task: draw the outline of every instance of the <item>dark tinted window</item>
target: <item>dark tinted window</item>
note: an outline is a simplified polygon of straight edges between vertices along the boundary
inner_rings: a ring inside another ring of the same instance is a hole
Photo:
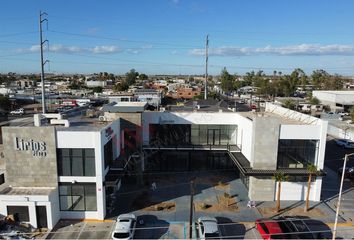
[[[114,234],[114,238],[116,238],[121,239],[119,238],[124,239],[125,239],[129,237],[130,235],[130,233],[129,232],[125,233],[121,233],[115,232]]]
[[[13,215],[15,220],[15,221],[24,222],[29,222],[29,211],[27,206],[7,206],[7,214],[9,215]]]
[[[95,176],[95,162],[94,149],[58,149],[57,153],[58,175],[61,176]]]

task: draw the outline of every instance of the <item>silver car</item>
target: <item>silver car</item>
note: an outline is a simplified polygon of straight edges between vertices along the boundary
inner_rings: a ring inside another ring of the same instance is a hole
[[[203,240],[206,239],[220,239],[220,231],[218,226],[217,219],[213,217],[204,216],[197,219],[197,229],[199,237],[199,239]]]
[[[115,227],[112,233],[112,239],[117,240],[123,240],[121,239],[128,240],[133,239],[134,233],[135,233],[136,223],[136,216],[133,214],[123,214],[118,216]]]

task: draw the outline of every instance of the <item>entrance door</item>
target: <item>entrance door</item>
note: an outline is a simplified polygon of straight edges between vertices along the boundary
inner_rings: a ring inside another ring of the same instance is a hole
[[[207,143],[211,145],[220,145],[220,129],[208,129],[207,132],[208,132],[207,139]]]
[[[36,212],[37,222],[38,228],[45,228],[49,227],[47,225],[47,219],[46,206],[36,206]]]

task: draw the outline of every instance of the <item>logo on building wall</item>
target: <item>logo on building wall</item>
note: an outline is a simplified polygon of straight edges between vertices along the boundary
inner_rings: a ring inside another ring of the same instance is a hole
[[[31,152],[32,156],[45,157],[47,154],[47,150],[46,143],[44,142],[38,142],[31,139],[28,141],[25,140],[17,137],[15,137],[14,140],[14,144],[15,150],[20,151],[26,151]]]

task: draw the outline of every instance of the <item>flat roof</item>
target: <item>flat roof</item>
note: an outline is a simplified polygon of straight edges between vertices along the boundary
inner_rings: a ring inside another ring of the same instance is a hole
[[[297,120],[288,118],[284,118],[286,117],[274,113],[268,112],[236,112],[238,113],[242,116],[248,118],[252,120],[258,117],[258,118],[261,117],[267,118],[265,117],[271,117],[279,119],[281,124],[298,125],[310,125],[310,124]]]
[[[326,93],[331,94],[344,95],[348,95],[348,94],[352,95],[353,94],[354,96],[354,91],[352,90],[345,91],[335,90],[332,91],[328,90],[316,90],[313,92]]]
[[[48,124],[44,126],[53,126],[59,131],[99,131],[103,128],[110,124],[113,121],[101,121],[100,122],[98,118],[91,118],[87,117],[75,116],[76,117],[72,117],[68,118],[70,125],[71,126],[67,127],[60,125],[54,125]]]
[[[52,187],[14,187],[6,186],[1,190],[0,191],[0,195],[46,195],[46,196],[50,194],[56,188]]]

